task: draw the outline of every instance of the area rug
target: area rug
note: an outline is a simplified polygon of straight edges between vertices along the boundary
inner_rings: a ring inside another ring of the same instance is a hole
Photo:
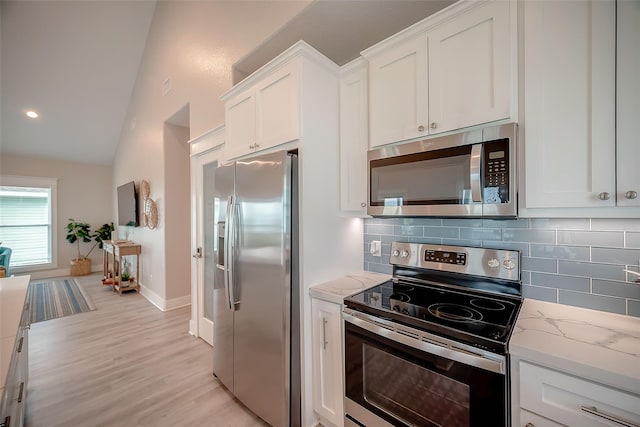
[[[83,291],[74,278],[58,278],[34,281],[31,281],[29,285],[27,299],[30,309],[30,322],[35,323],[89,311],[95,310],[95,306]]]

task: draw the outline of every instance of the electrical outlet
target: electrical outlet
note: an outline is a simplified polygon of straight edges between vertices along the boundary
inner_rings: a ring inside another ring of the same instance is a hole
[[[375,240],[370,243],[370,246],[369,251],[371,255],[377,257],[381,257],[381,241]]]

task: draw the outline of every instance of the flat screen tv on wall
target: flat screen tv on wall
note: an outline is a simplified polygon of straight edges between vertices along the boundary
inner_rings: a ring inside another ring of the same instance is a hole
[[[117,188],[118,204],[118,224],[124,226],[131,226],[136,227],[139,225],[138,218],[138,206],[137,193],[135,187],[135,181],[130,182],[122,185]]]

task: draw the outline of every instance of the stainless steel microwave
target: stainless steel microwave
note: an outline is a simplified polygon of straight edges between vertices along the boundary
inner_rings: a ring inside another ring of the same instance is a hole
[[[368,152],[368,214],[377,217],[426,216],[449,217],[517,217],[517,124],[512,123],[483,128],[419,141],[374,149]]]

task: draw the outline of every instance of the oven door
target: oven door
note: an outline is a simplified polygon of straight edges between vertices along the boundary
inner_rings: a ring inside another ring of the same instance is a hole
[[[409,346],[395,340],[399,334],[384,327],[366,323],[347,315],[345,321],[345,425],[372,426],[392,425],[397,426],[446,426],[450,427],[487,426],[506,426],[508,417],[507,379],[505,373],[494,372]],[[461,360],[470,355],[462,354]],[[403,341],[415,339],[407,337]]]

